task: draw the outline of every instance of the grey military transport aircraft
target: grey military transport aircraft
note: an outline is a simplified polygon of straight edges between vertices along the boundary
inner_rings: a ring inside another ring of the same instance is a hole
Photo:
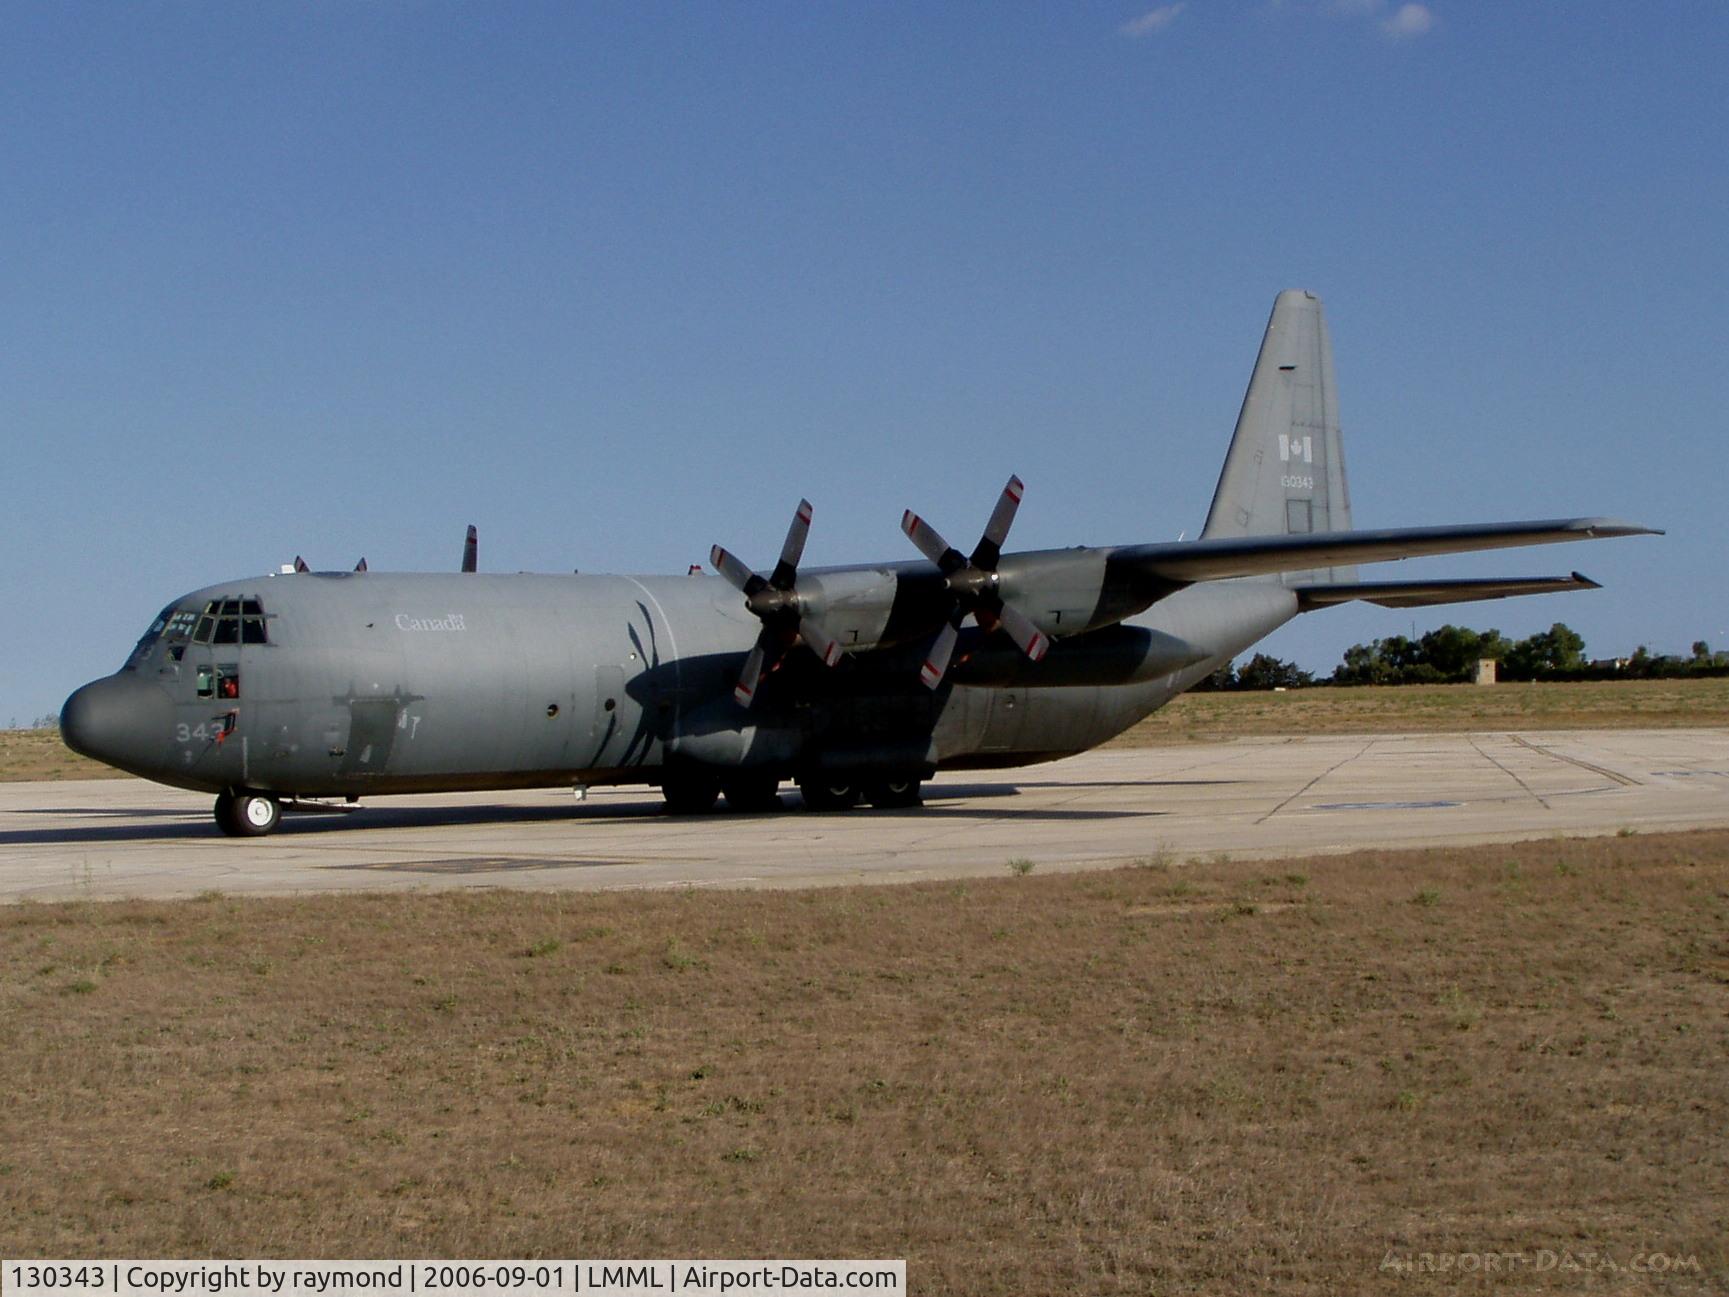
[[[921,782],[938,770],[1019,766],[1077,753],[1120,733],[1298,614],[1356,600],[1402,608],[1596,587],[1585,576],[1361,582],[1355,563],[1653,532],[1602,517],[1352,531],[1329,338],[1317,297],[1293,290],[1277,296],[1202,535],[1195,541],[1005,553],[1023,484],[1011,477],[975,548],[965,554],[910,510],[901,525],[923,560],[801,570],[812,508],[801,501],[777,563],[764,575],[717,545],[710,556],[719,577],[477,574],[472,530],[459,574],[297,571],[221,583],[173,600],[115,674],[80,687],[63,706],[62,733],[73,750],[164,784],[216,793],[215,821],[226,834],[255,837],[277,829],[283,809],[332,809],[371,794],[618,784],[659,785],[670,811],[768,810],[790,777],[811,811],[917,805]]]

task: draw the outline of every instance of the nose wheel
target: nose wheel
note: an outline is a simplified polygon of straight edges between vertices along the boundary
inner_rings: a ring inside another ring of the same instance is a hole
[[[281,803],[276,797],[266,794],[241,791],[221,793],[216,800],[214,810],[215,821],[223,833],[232,837],[261,837],[274,832],[281,822]]]

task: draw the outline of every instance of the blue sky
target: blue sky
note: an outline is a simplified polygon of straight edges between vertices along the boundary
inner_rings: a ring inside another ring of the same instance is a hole
[[[1264,647],[1324,670],[1353,642],[1457,620],[1521,635],[1565,619],[1596,653],[1729,642],[1723,536],[1724,355],[1729,346],[1728,6],[1188,0],[1176,5],[378,3],[12,4],[0,55],[0,409],[6,486],[0,567],[0,723],[52,711],[75,685],[116,668],[153,613],[177,593],[305,556],[317,567],[451,568],[474,520],[487,570],[682,571],[718,540],[766,565],[801,493],[816,504],[810,563],[913,557],[896,523],[910,505],[962,538],[976,531],[1010,471],[1029,484],[1011,548],[1171,539],[1201,523],[1274,294],[1304,286],[1328,302],[1358,526],[1612,514],[1668,528],[1668,537],[1394,565],[1378,575],[1587,572],[1606,590],[1419,614],[1357,608],[1302,618]]]

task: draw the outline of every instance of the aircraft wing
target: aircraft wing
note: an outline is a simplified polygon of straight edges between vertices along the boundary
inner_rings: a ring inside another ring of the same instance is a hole
[[[1576,572],[1566,577],[1458,579],[1405,582],[1379,582],[1344,584],[1322,584],[1292,587],[1299,599],[1299,610],[1308,611],[1359,600],[1390,608],[1412,608],[1526,595],[1600,588],[1600,584]]]
[[[1608,518],[1578,518],[1519,522],[1350,531],[1297,535],[1225,537],[1195,541],[1128,546],[1112,551],[1111,560],[1165,581],[1184,583],[1437,555],[1590,539],[1663,533],[1646,527]]]

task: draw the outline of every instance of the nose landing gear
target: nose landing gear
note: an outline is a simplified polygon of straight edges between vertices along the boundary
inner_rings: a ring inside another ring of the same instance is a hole
[[[223,833],[232,837],[260,837],[274,832],[281,822],[281,802],[272,795],[241,790],[224,792],[217,797],[214,809],[215,821]]]

